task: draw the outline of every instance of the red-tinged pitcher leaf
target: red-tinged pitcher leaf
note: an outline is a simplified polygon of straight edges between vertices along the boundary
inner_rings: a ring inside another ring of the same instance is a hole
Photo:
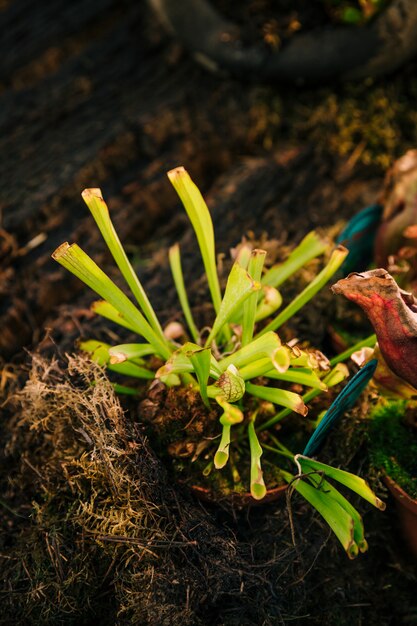
[[[336,283],[332,288],[334,293],[343,295],[350,300],[356,303],[363,309],[373,326],[376,334],[380,350],[389,368],[398,376],[414,387],[417,387],[417,302],[413,295],[400,289],[392,276],[385,269],[377,269],[361,273],[354,273]]]

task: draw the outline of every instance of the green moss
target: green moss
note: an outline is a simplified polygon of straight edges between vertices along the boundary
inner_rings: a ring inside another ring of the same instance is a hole
[[[417,92],[417,80],[415,76],[415,64],[410,63],[406,70],[387,81],[368,79],[362,81],[321,88],[297,90],[290,87],[278,97],[275,90],[265,88],[258,91],[258,99],[251,110],[254,121],[252,131],[256,139],[261,141],[266,148],[270,149],[285,136],[297,143],[305,141],[312,142],[318,151],[345,159],[350,166],[360,164],[384,171],[406,150],[414,146],[417,139],[417,113],[414,105]]]
[[[407,404],[403,401],[378,404],[372,415],[373,421],[370,430],[370,449],[372,462],[374,466],[385,471],[391,477],[413,498],[417,498],[417,429],[407,426],[405,419]]]

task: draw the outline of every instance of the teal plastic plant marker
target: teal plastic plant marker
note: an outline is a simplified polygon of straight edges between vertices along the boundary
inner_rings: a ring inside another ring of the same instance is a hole
[[[373,359],[366,364],[348,383],[332,404],[319,424],[306,446],[303,452],[303,456],[313,457],[322,447],[328,434],[335,424],[346,411],[352,408],[359,396],[365,388],[372,377],[377,366],[377,360]]]

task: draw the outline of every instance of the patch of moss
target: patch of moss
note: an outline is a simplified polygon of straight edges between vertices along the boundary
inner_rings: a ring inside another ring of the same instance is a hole
[[[387,81],[368,79],[358,82],[320,88],[299,90],[289,87],[280,95],[270,88],[260,88],[251,112],[254,122],[252,129],[255,138],[261,141],[266,149],[273,147],[285,136],[297,143],[308,141],[325,154],[336,155],[347,160],[350,167],[359,164],[383,171],[406,150],[416,144],[417,113],[414,105],[417,92],[417,81],[415,77],[415,63],[410,63],[406,70]]]
[[[370,431],[370,449],[372,462],[374,466],[384,471],[391,477],[413,498],[417,498],[417,430],[407,425],[404,420],[407,408],[407,404],[403,401],[397,401],[377,405],[372,415],[373,419]]]

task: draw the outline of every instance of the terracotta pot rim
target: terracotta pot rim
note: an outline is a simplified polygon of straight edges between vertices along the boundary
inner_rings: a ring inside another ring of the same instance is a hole
[[[407,493],[398,483],[385,473],[383,479],[388,488],[393,496],[405,507],[417,516],[417,499],[414,499],[410,496]]]

